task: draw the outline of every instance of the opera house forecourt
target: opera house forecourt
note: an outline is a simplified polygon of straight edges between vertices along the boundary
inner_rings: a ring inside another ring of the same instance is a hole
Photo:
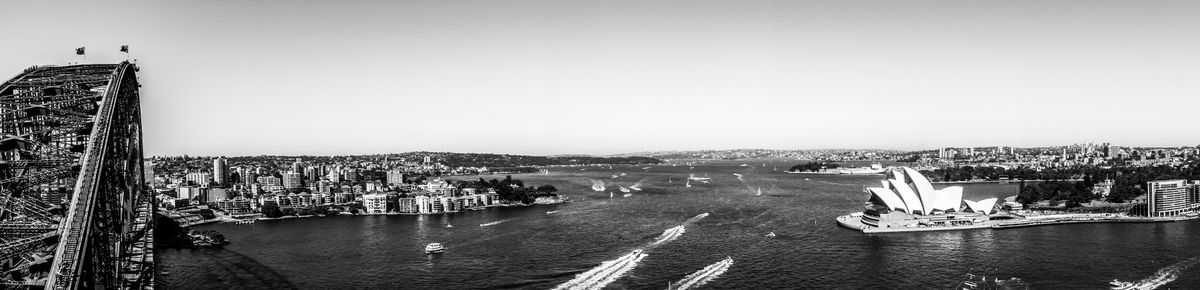
[[[851,229],[860,230],[865,233],[947,230],[981,228],[990,228],[994,223],[988,215],[995,212],[997,198],[990,198],[977,201],[963,200],[963,188],[958,186],[949,187],[938,190],[934,188],[928,179],[912,168],[905,167],[890,171],[889,178],[881,182],[881,187],[866,188],[871,194],[869,201],[864,204],[864,211],[838,217],[838,224]]]

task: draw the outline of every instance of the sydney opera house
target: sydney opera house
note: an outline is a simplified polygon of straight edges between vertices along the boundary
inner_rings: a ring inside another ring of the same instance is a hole
[[[871,195],[861,215],[852,215],[861,218],[852,220],[839,218],[843,225],[853,228],[859,228],[865,231],[871,228],[919,229],[923,228],[984,226],[982,222],[989,220],[988,215],[993,213],[997,201],[996,197],[977,201],[963,200],[963,188],[958,186],[935,189],[928,179],[912,168],[905,167],[891,171],[888,179],[882,181],[882,186],[867,188]]]

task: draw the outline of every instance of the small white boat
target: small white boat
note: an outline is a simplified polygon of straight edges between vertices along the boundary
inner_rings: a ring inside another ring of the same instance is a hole
[[[453,225],[451,224],[447,224],[446,227],[449,228],[453,228]]]
[[[776,234],[772,231],[765,235],[767,237],[772,238],[776,237]]]
[[[627,174],[623,172],[622,172],[618,175],[622,176],[626,176]]]
[[[617,175],[613,175],[610,177],[614,179],[620,177]]]
[[[445,247],[440,243],[429,243],[425,248],[426,253],[433,254],[439,253],[443,253],[445,251]]]
[[[633,195],[631,193],[627,193],[622,196],[625,198],[627,198]]]
[[[622,186],[619,186],[619,189],[621,192],[628,193],[630,192],[630,189],[627,188]]]

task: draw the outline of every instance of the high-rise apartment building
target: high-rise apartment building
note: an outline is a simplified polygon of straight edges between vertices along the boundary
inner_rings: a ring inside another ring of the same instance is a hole
[[[294,172],[288,172],[282,173],[282,181],[284,188],[289,189],[293,189],[302,188],[302,178],[300,173]]]
[[[1179,179],[1174,180],[1159,180],[1147,182],[1147,215],[1153,217],[1172,216],[1176,216],[1193,210],[1200,206],[1200,183],[1194,182],[1189,183],[1187,180]]]
[[[229,175],[227,165],[227,161],[225,157],[218,157],[213,160],[213,174],[212,174],[214,181],[219,186],[223,186],[227,185]]]

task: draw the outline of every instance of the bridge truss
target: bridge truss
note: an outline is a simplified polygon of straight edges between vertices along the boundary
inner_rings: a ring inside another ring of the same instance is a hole
[[[144,186],[142,155],[139,86],[134,65],[125,62],[118,64],[96,64],[61,66],[33,67],[0,85],[0,273],[0,288],[39,287],[50,289],[77,289],[152,288],[154,284],[153,229],[153,197]]]

